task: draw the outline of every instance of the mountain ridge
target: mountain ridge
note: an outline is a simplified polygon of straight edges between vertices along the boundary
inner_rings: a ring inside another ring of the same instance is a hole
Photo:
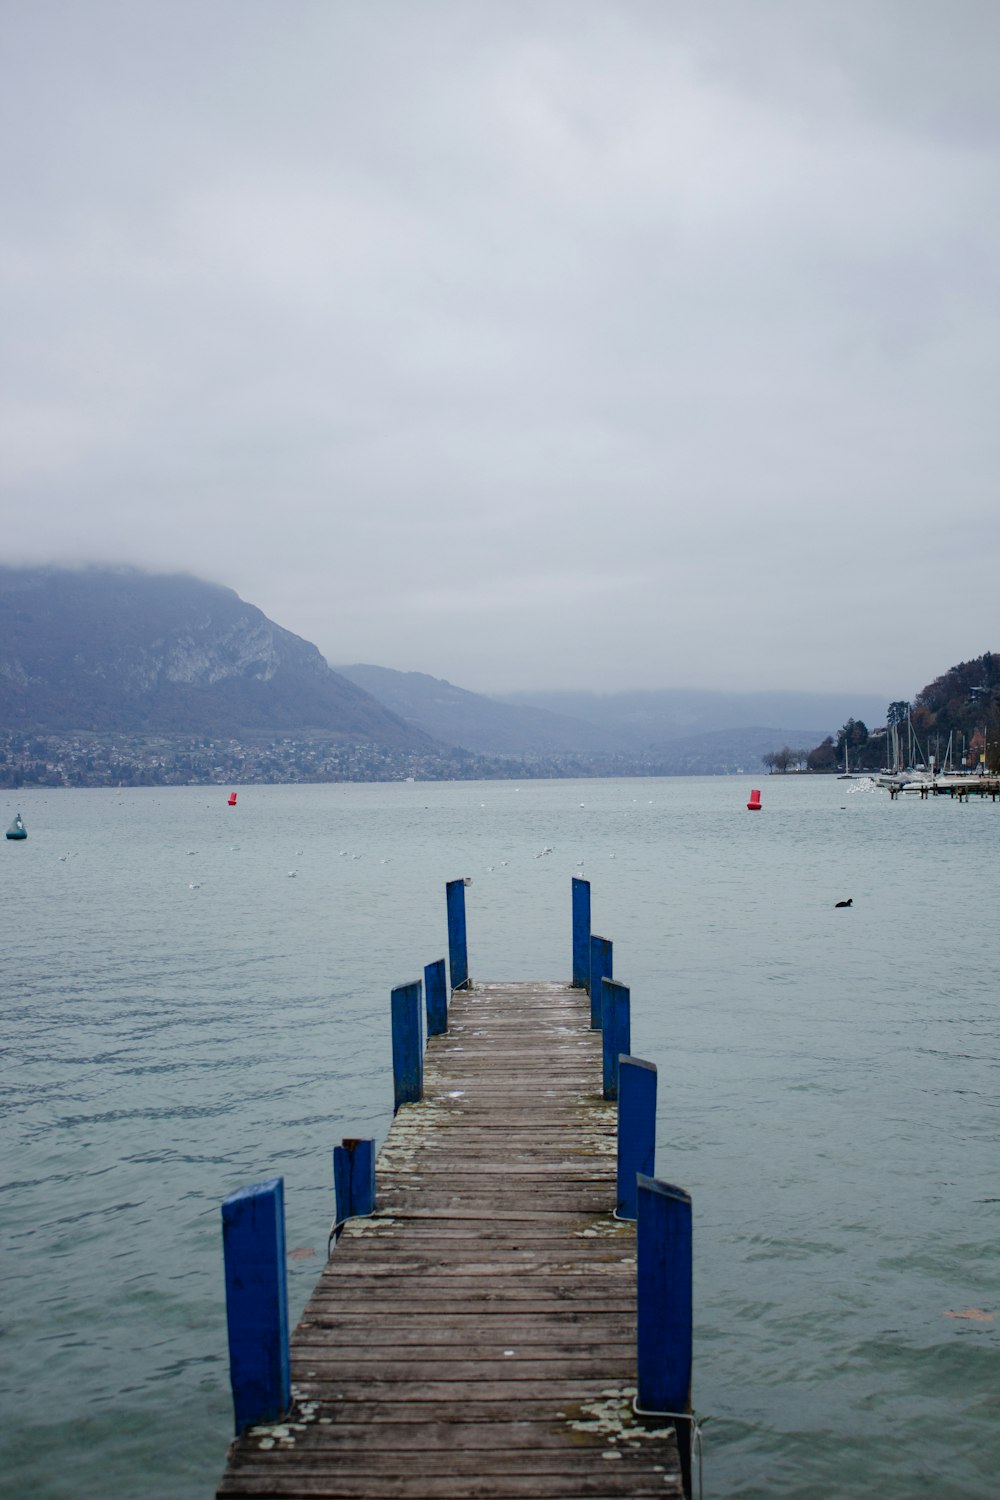
[[[607,692],[560,690],[499,694],[496,701],[545,709],[580,719],[599,727],[613,721],[617,734],[634,749],[653,749],[692,735],[739,729],[769,727],[772,734],[811,732],[817,723],[829,726],[822,733],[832,732],[849,716],[860,713],[874,722],[884,722],[888,699],[872,694],[822,693],[809,690],[757,691],[730,691],[715,689],[669,688]]]
[[[366,664],[338,665],[336,670],[365,688],[398,715],[437,739],[485,754],[626,756],[646,759],[658,765],[685,766],[711,774],[720,764],[760,769],[760,756],[783,744],[807,750],[838,724],[838,715],[859,700],[845,695],[805,693],[728,693],[706,690],[654,690],[605,694],[561,692],[495,696],[474,693],[424,673],[402,672]],[[560,703],[579,712],[559,712]]]
[[[514,706],[460,687],[449,681],[418,672],[403,672],[370,664],[337,665],[335,670],[379,700],[394,713],[436,739],[481,754],[540,755],[570,753],[601,753],[628,749],[625,739],[605,733],[585,721],[539,708]]]
[[[274,623],[228,588],[183,574],[150,574],[134,568],[0,568],[0,719],[9,728],[51,732],[78,730],[231,733],[313,730],[395,746],[424,747],[428,738],[330,668],[316,647]]]

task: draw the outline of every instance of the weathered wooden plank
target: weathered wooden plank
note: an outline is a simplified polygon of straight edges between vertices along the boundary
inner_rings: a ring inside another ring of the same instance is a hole
[[[557,1284],[566,1284],[575,1277],[582,1281],[593,1281],[597,1277],[605,1287],[615,1264],[630,1268],[636,1265],[636,1257],[617,1254],[613,1250],[599,1260],[584,1263],[564,1259],[557,1270],[551,1261],[533,1252],[511,1251],[511,1265],[506,1265],[484,1249],[481,1259],[476,1260],[464,1253],[451,1265],[442,1259],[448,1251],[433,1246],[427,1256],[379,1256],[374,1252],[369,1265],[348,1265],[324,1282],[325,1289],[334,1290],[344,1284],[367,1280],[380,1283],[386,1274],[404,1274],[424,1278],[424,1284],[435,1284],[457,1280],[467,1281],[488,1278],[493,1289],[531,1283],[536,1287],[555,1275]]]
[[[594,1167],[567,1163],[561,1172],[547,1172],[540,1169],[469,1171],[464,1160],[457,1159],[450,1172],[446,1161],[439,1167],[430,1164],[424,1169],[407,1173],[398,1168],[388,1169],[379,1184],[378,1196],[380,1209],[388,1192],[404,1192],[413,1185],[427,1185],[440,1191],[445,1181],[453,1182],[453,1194],[461,1193],[473,1200],[491,1199],[497,1194],[522,1191],[524,1184],[534,1187],[534,1179],[550,1177],[553,1182],[538,1184],[544,1188],[546,1202],[574,1201],[572,1195],[580,1189],[592,1189],[602,1204],[607,1204],[607,1175]]]
[[[477,1249],[485,1251],[495,1244],[498,1252],[508,1248],[537,1248],[539,1253],[565,1244],[567,1234],[571,1236],[578,1231],[582,1238],[593,1223],[593,1219],[554,1215],[536,1216],[499,1226],[481,1216],[456,1219],[438,1218],[427,1219],[407,1214],[396,1221],[406,1226],[407,1242],[413,1245],[415,1251],[430,1246],[454,1244],[470,1251]],[[374,1230],[368,1237],[376,1252],[383,1246],[391,1247],[397,1242],[391,1231]],[[617,1243],[613,1237],[601,1235],[611,1246]]]
[[[387,1398],[373,1398],[368,1387],[362,1392],[345,1392],[325,1383],[302,1378],[303,1395],[319,1401],[326,1415],[319,1419],[324,1425],[323,1430],[342,1421],[378,1424],[408,1422],[421,1426],[427,1422],[455,1423],[478,1422],[491,1424],[510,1423],[552,1423],[559,1415],[553,1412],[553,1402],[548,1391],[541,1397],[527,1397],[521,1389],[513,1400],[509,1391],[501,1398],[489,1398],[470,1393],[458,1409],[453,1401],[429,1399],[410,1405],[401,1389],[393,1389]],[[579,1403],[567,1402],[560,1409],[564,1416],[580,1417],[583,1408]]]
[[[327,1349],[364,1351],[382,1346],[392,1348],[399,1358],[405,1358],[411,1347],[430,1357],[438,1346],[449,1351],[456,1349],[501,1351],[512,1346],[519,1350],[537,1345],[555,1350],[593,1347],[593,1329],[590,1317],[575,1312],[565,1317],[508,1314],[501,1329],[480,1324],[478,1313],[456,1314],[447,1319],[426,1318],[408,1323],[371,1321],[365,1314],[335,1314],[329,1317],[317,1315],[300,1323],[296,1335],[296,1349],[304,1358],[313,1344]],[[608,1345],[624,1344],[634,1349],[636,1318],[623,1316],[618,1320],[604,1319],[605,1339]]]
[[[574,1208],[596,1220],[604,1211],[608,1202],[598,1187],[592,1187],[575,1197],[569,1193],[547,1194],[529,1199],[525,1206],[515,1193],[493,1193],[492,1202],[468,1202],[459,1191],[448,1193],[444,1190],[432,1191],[429,1186],[422,1191],[415,1185],[411,1188],[386,1188],[384,1208],[400,1217],[419,1203],[424,1216],[436,1210],[442,1214],[453,1215],[462,1208],[468,1216],[478,1211],[480,1218],[491,1213],[513,1220],[526,1217],[551,1218],[557,1214],[567,1214]]]
[[[514,1197],[523,1196],[525,1184],[534,1192],[535,1187],[527,1173],[491,1173],[487,1182],[477,1173],[454,1172],[452,1190],[446,1187],[448,1175],[430,1171],[405,1174],[398,1171],[387,1171],[378,1188],[379,1208],[391,1214],[394,1199],[415,1191],[421,1200],[433,1201],[434,1196],[460,1201],[464,1197],[472,1204],[494,1202],[499,1196]],[[538,1204],[572,1213],[575,1204],[579,1212],[596,1202],[599,1211],[609,1213],[606,1176],[585,1172],[557,1175],[551,1183],[538,1183]]]
[[[438,1378],[403,1384],[393,1378],[394,1362],[387,1361],[381,1376],[366,1378],[365,1396],[373,1400],[392,1400],[405,1391],[405,1399],[412,1403],[450,1401],[462,1407],[468,1395],[478,1400],[505,1403],[509,1411],[521,1400],[544,1400],[559,1406],[568,1403],[594,1400],[603,1396],[610,1384],[603,1372],[592,1377],[550,1378],[512,1382],[497,1380],[479,1380],[473,1393],[464,1380],[448,1379],[443,1371]],[[301,1382],[304,1389],[323,1385],[322,1375],[318,1374]],[[343,1390],[346,1383],[337,1381],[335,1361],[331,1366],[330,1380],[337,1389]],[[309,1361],[309,1369],[319,1368]],[[517,1385],[516,1393],[511,1390],[512,1383]]]
[[[431,1158],[421,1164],[419,1171],[404,1172],[402,1168],[388,1168],[383,1175],[383,1181],[401,1187],[410,1182],[432,1182],[444,1175],[459,1189],[481,1195],[485,1191],[491,1195],[507,1186],[518,1189],[526,1181],[539,1178],[555,1178],[558,1183],[572,1183],[574,1189],[577,1185],[590,1184],[605,1188],[608,1174],[597,1163],[571,1158],[558,1158],[552,1162],[525,1161],[514,1170],[509,1162],[497,1163],[484,1156],[479,1162],[471,1163],[464,1153],[457,1151],[439,1160]]]
[[[454,1305],[454,1299],[437,1291],[424,1296],[415,1293],[410,1303],[401,1292],[384,1299],[384,1311],[371,1316],[412,1317],[419,1311],[422,1315],[445,1316]],[[469,1311],[483,1318],[501,1316],[506,1319],[513,1311],[522,1314],[530,1311],[539,1316],[552,1311],[553,1299],[540,1293],[518,1299],[498,1297],[476,1303],[468,1301]],[[560,1306],[578,1313],[584,1313],[593,1318],[614,1315],[622,1316],[631,1310],[629,1300],[624,1296],[617,1299],[594,1292],[588,1295],[582,1289],[580,1295],[560,1299]],[[336,1298],[327,1298],[320,1304],[331,1316],[337,1310],[360,1310],[371,1306],[371,1293],[361,1290],[352,1295]]]
[[[227,1474],[217,1492],[221,1500],[234,1496],[321,1500],[425,1500],[430,1494],[443,1500],[618,1500],[618,1496],[639,1500],[654,1496],[682,1496],[681,1484],[666,1473],[653,1472],[645,1477],[628,1472],[617,1476],[613,1471],[618,1465],[609,1464],[604,1475],[489,1475],[478,1478],[462,1476],[439,1476],[431,1487],[426,1477],[410,1474],[387,1478],[364,1475],[331,1479],[319,1473],[282,1476]]]
[[[366,1349],[379,1344],[398,1350],[411,1346],[429,1350],[438,1345],[448,1349],[458,1342],[464,1347],[494,1344],[508,1349],[512,1337],[518,1350],[535,1343],[545,1346],[591,1347],[594,1342],[594,1329],[588,1315],[573,1307],[540,1318],[534,1313],[509,1313],[504,1318],[504,1329],[485,1325],[479,1329],[469,1328],[469,1320],[479,1319],[481,1313],[457,1313],[447,1318],[393,1319],[397,1332],[393,1341],[393,1324],[374,1322],[365,1313],[315,1313],[301,1320],[295,1340],[296,1349],[308,1350],[313,1333],[327,1341],[327,1347],[352,1347],[352,1341],[364,1342]],[[604,1320],[608,1343],[630,1343],[636,1331],[636,1315],[633,1311],[614,1320]],[[336,1346],[330,1340],[331,1332],[337,1335]]]
[[[586,1379],[594,1373],[593,1351],[547,1357],[540,1352],[515,1351],[508,1360],[491,1353],[480,1360],[457,1357],[454,1350],[443,1360],[393,1358],[391,1362],[374,1354],[367,1359],[353,1358],[346,1351],[332,1350],[322,1357],[314,1346],[309,1353],[310,1367],[320,1379],[325,1371],[343,1382],[381,1378],[386,1384],[436,1382],[446,1376],[450,1380],[483,1384],[536,1382],[545,1379]],[[635,1370],[634,1349],[617,1344],[606,1348],[601,1346],[601,1378],[625,1382]]]
[[[621,1257],[634,1252],[627,1243],[607,1228],[604,1214],[579,1216],[528,1210],[505,1218],[502,1230],[493,1241],[500,1255],[506,1250],[545,1248],[576,1247],[576,1240],[598,1240],[609,1255],[617,1249]],[[414,1255],[441,1243],[445,1254],[450,1243],[466,1253],[489,1250],[488,1210],[471,1208],[459,1210],[458,1216],[447,1213],[419,1215],[401,1211],[396,1222],[402,1231],[412,1238]],[[374,1254],[392,1255],[397,1241],[395,1228],[389,1232],[371,1232],[370,1243]],[[440,1238],[434,1233],[439,1224],[443,1226]]]
[[[377,1447],[381,1452],[451,1452],[456,1448],[471,1453],[535,1452],[547,1449],[558,1451],[566,1444],[564,1422],[512,1420],[482,1421],[440,1420],[428,1421],[419,1414],[409,1421],[398,1418],[381,1423]],[[372,1443],[369,1423],[356,1420],[338,1420],[309,1428],[308,1449],[310,1456],[325,1451],[344,1453],[371,1449]],[[609,1446],[609,1436],[588,1429],[582,1424],[574,1429],[579,1449]]]
[[[548,1194],[543,1201],[545,1206],[517,1210],[509,1209],[500,1221],[489,1202],[474,1203],[424,1208],[422,1196],[412,1194],[419,1207],[396,1208],[389,1211],[389,1218],[409,1224],[420,1222],[428,1225],[436,1221],[486,1223],[491,1220],[505,1227],[522,1220],[527,1226],[533,1223],[544,1227],[546,1233],[551,1233],[553,1226],[570,1219],[582,1227],[601,1225],[593,1231],[600,1238],[606,1231],[607,1215],[603,1207],[596,1213],[575,1207],[551,1207]]]
[[[433,1294],[443,1294],[473,1301],[488,1296],[518,1295],[519,1291],[532,1298],[565,1291],[593,1296],[598,1287],[604,1295],[628,1302],[634,1300],[633,1287],[634,1259],[617,1257],[586,1266],[567,1261],[557,1267],[543,1261],[521,1263],[514,1271],[492,1269],[488,1264],[479,1267],[426,1262],[408,1267],[405,1262],[396,1267],[389,1263],[368,1267],[357,1264],[344,1270],[338,1277],[324,1282],[323,1295],[327,1297],[350,1296],[365,1288],[365,1283],[378,1288],[399,1269],[398,1281],[418,1276],[421,1284]],[[615,1266],[622,1266],[633,1274],[614,1276]],[[413,1294],[413,1286],[400,1287],[405,1296]]]
[[[257,1454],[242,1453],[233,1467],[245,1473],[255,1471],[264,1476],[279,1467],[294,1468],[300,1478],[307,1473],[320,1474],[340,1461],[346,1470],[350,1460],[350,1472],[381,1476],[396,1475],[408,1459],[418,1458],[422,1478],[467,1476],[479,1478],[521,1475],[584,1475],[594,1468],[595,1449],[599,1447],[609,1460],[625,1463],[633,1474],[651,1475],[662,1471],[646,1455],[633,1457],[605,1439],[603,1444],[581,1443],[573,1448],[536,1447],[497,1453],[496,1449],[467,1449],[454,1447],[446,1453],[434,1448],[415,1450],[412,1442],[401,1449],[386,1451],[384,1442],[358,1449],[352,1462],[346,1450],[325,1449],[326,1465],[322,1461],[323,1450],[310,1446],[302,1448],[298,1442],[281,1449],[276,1447]]]
[[[483,1258],[477,1260],[457,1251],[419,1256],[401,1249],[398,1256],[379,1252],[373,1245],[373,1253],[364,1264],[355,1262],[339,1269],[337,1277],[329,1280],[326,1286],[331,1287],[364,1279],[379,1281],[387,1274],[423,1275],[429,1282],[488,1277],[493,1287],[503,1287],[505,1280],[517,1279],[516,1284],[523,1284],[527,1279],[537,1285],[544,1278],[553,1276],[553,1262],[532,1251],[512,1251],[509,1262],[485,1255],[487,1247],[483,1246]],[[568,1277],[599,1278],[604,1285],[613,1260],[592,1261],[584,1263],[563,1262],[557,1274],[557,1284],[565,1284]],[[635,1256],[617,1257],[619,1263],[634,1267]]]
[[[317,1298],[348,1298],[365,1289],[365,1283],[388,1290],[392,1284],[405,1296],[416,1295],[418,1283],[434,1295],[443,1294],[473,1301],[490,1296],[516,1296],[520,1292],[534,1299],[546,1295],[558,1299],[560,1292],[594,1296],[598,1287],[603,1296],[634,1303],[634,1258],[621,1255],[619,1247],[587,1265],[579,1264],[579,1246],[575,1243],[564,1252],[568,1258],[558,1263],[541,1260],[485,1275],[473,1266],[467,1268],[444,1261],[414,1267],[414,1274],[408,1274],[404,1263],[397,1274],[391,1264],[369,1268],[360,1263],[346,1268],[336,1277],[326,1277],[316,1288]]]
[[[366,1377],[381,1362],[393,1358],[394,1367],[421,1361],[438,1365],[463,1360],[484,1368],[492,1362],[498,1366],[515,1366],[521,1375],[533,1363],[541,1359],[567,1361],[593,1355],[593,1350],[584,1339],[574,1342],[555,1331],[550,1341],[533,1342],[497,1326],[474,1327],[465,1329],[466,1339],[462,1341],[460,1329],[451,1330],[435,1342],[418,1340],[413,1329],[402,1328],[395,1346],[390,1340],[388,1326],[374,1331],[372,1341],[362,1344],[357,1329],[342,1342],[336,1337],[336,1329],[313,1329],[296,1341],[295,1374],[297,1379],[303,1372],[318,1377],[322,1371],[348,1360],[366,1364]],[[619,1351],[634,1356],[635,1331],[622,1326],[607,1342],[607,1350],[617,1358]],[[435,1378],[439,1378],[442,1370],[436,1369]]]

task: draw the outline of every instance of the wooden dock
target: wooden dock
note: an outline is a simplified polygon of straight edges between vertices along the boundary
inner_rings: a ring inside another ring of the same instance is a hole
[[[925,782],[913,782],[888,786],[891,800],[895,800],[901,796],[919,796],[920,800],[927,800],[932,796],[948,797],[957,802],[966,803],[972,798],[978,798],[981,802],[987,798],[994,802],[1000,801],[1000,777],[976,777],[970,776],[959,780],[929,780]]]
[[[592,1029],[589,996],[564,984],[490,984],[452,993],[446,1034],[429,1038],[424,1061],[423,1099],[400,1107],[378,1160],[376,1212],[348,1220],[291,1341],[292,1413],[279,1423],[250,1428],[234,1441],[217,1495],[221,1497],[452,1497],[631,1497],[684,1495],[674,1426],[640,1421],[631,1410],[636,1388],[636,1225],[615,1220],[617,1107],[602,1098],[602,1032]]]

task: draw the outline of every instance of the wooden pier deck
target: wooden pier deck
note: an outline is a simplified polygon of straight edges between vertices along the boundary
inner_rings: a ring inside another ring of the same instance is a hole
[[[294,1413],[282,1423],[250,1429],[233,1443],[218,1497],[368,1497],[372,1500],[424,1497],[678,1497],[684,1493],[673,1427],[643,1425],[632,1413],[636,1365],[635,1225],[615,1221],[616,1107],[601,1098],[601,1033],[590,1029],[589,996],[562,984],[480,984],[451,996],[448,1034],[430,1039],[425,1057],[423,1101],[401,1107],[378,1159],[376,1214],[347,1222],[291,1341]]]

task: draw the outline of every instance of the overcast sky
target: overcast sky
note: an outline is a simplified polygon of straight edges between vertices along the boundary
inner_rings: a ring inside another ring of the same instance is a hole
[[[831,688],[909,696],[955,662],[999,647],[1000,473],[1000,3],[988,0],[232,0],[0,0],[0,553],[8,562],[120,561],[222,581],[337,661],[421,670],[482,692],[537,687]]]

